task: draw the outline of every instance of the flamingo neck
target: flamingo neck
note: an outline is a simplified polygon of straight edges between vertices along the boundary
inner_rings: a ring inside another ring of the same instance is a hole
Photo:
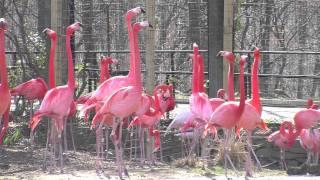
[[[2,88],[8,89],[9,86],[8,83],[7,71],[5,52],[5,34],[4,30],[0,30],[0,44],[1,42],[0,47],[0,69],[1,73],[0,71],[1,77],[1,84]]]
[[[110,78],[109,68],[109,64],[101,64],[100,69],[101,67],[100,72],[100,78],[99,82],[100,84],[104,82],[106,80]]]
[[[203,85],[204,81],[204,64],[203,60],[204,61],[202,57],[200,58],[198,58],[199,64],[199,73],[198,77],[199,75],[199,80],[198,84],[199,92],[204,92],[204,83]]]
[[[54,62],[55,54],[56,42],[56,38],[51,38],[51,46],[50,50],[49,65],[49,88],[51,89],[55,87],[56,86],[55,81],[55,74],[54,67],[55,69]]]
[[[199,91],[198,87],[199,89],[198,82],[198,65],[197,56],[198,55],[194,54],[192,64],[193,62],[193,65],[192,70],[193,68],[192,75],[192,93],[197,93]]]
[[[258,71],[260,58],[255,58],[252,66],[251,81],[252,87],[251,92],[252,90],[252,99],[253,105],[261,114],[261,105],[259,91],[259,82]]]
[[[67,33],[66,38],[66,47],[68,62],[68,84],[69,88],[74,89],[75,89],[75,84],[73,64],[73,60],[72,56],[70,40],[71,40],[71,34],[69,33]]]
[[[244,110],[245,104],[245,94],[244,79],[244,66],[242,65],[240,65],[240,70],[239,81],[240,97],[240,101],[238,111],[238,116],[239,118],[242,114]]]
[[[131,14],[127,14],[126,18],[128,31],[129,42],[130,56],[130,65],[129,70],[128,77],[132,78],[136,75],[134,74],[135,68],[136,68],[134,63],[135,59],[135,49],[134,34],[133,29],[131,24],[131,20],[133,16]]]
[[[231,101],[235,101],[234,88],[234,63],[232,60],[230,63],[229,61],[229,65],[228,80],[228,100]],[[241,92],[241,89],[240,90]]]
[[[134,62],[135,63],[130,63],[130,67],[131,65],[132,64],[134,68],[133,71],[134,78],[133,81],[135,86],[136,86],[142,91],[141,73],[141,62],[140,51],[139,46],[138,33],[140,29],[141,28],[139,28],[134,31],[134,41],[135,45],[134,52],[135,50],[133,57]]]

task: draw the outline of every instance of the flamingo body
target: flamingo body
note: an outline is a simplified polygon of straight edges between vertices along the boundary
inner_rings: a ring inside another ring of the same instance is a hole
[[[313,109],[303,109],[301,110],[295,114],[294,119],[295,125],[297,129],[298,130],[305,129],[309,129],[314,126],[318,124],[320,121],[320,111]]]
[[[37,79],[32,79],[19,85],[12,89],[11,90],[11,95],[14,96],[23,96],[28,100],[34,100],[39,99],[37,100],[42,100],[46,93],[48,89],[48,88],[43,78],[35,78]]]

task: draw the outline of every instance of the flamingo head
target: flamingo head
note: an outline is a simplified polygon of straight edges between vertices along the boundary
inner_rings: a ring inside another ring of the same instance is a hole
[[[245,55],[242,55],[240,56],[239,65],[243,67],[245,65],[246,61],[246,59],[249,57]]]
[[[226,97],[225,90],[223,89],[219,89],[217,92],[217,98],[226,99]]]
[[[133,24],[133,29],[137,31],[138,31],[142,28],[144,28],[148,27],[153,28],[153,26],[147,21],[143,21],[141,22],[137,22]]]
[[[128,11],[127,10],[126,17],[130,19],[128,20],[131,20],[131,18],[136,16],[142,13],[145,13],[145,10],[141,7],[138,7],[131,9]]]
[[[111,64],[117,64],[118,62],[118,60],[108,56],[101,56],[101,62],[100,60],[101,65],[105,65],[104,66]]]
[[[0,18],[0,30],[6,31],[7,29],[7,23],[5,19],[4,18]]]
[[[308,100],[307,98],[307,109],[311,108],[312,104],[313,106],[313,101],[310,97]]]
[[[79,31],[82,26],[83,25],[79,22],[76,22],[68,26],[66,30],[67,34],[72,35],[75,31]]]
[[[221,51],[219,52],[218,52],[217,56],[222,56],[223,57],[231,63],[233,63],[235,61],[235,57],[233,53],[228,51]]]
[[[42,32],[49,36],[51,39],[56,39],[56,32],[48,28],[45,28]]]
[[[199,47],[196,43],[193,43],[193,50],[194,54],[198,54],[199,52],[198,53]]]
[[[156,102],[157,102],[161,112],[167,112],[173,110],[175,106],[175,102],[173,92],[173,87],[172,85],[168,85],[162,84],[163,85],[158,85],[154,90],[154,97],[156,98]]]
[[[258,47],[254,47],[254,58],[256,59],[260,59],[260,49]]]

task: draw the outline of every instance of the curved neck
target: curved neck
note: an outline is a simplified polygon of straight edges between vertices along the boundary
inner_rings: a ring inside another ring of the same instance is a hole
[[[134,69],[133,68],[134,81],[133,81],[135,86],[139,87],[141,90],[142,91],[141,73],[141,62],[140,51],[139,46],[138,33],[140,29],[141,28],[138,28],[134,30],[134,47],[135,47],[133,59],[134,60],[133,62],[135,63],[130,63],[130,66],[133,65]]]
[[[66,35],[66,47],[68,62],[68,84],[69,88],[74,89],[75,89],[75,81],[74,76],[73,61],[71,49],[71,43],[70,45],[71,36],[68,32]]]
[[[254,58],[254,61],[252,65],[251,81],[252,87],[251,89],[252,93],[252,98],[253,104],[258,111],[259,109],[259,113],[261,113],[261,105],[259,91],[259,86],[258,71],[260,58],[258,57],[259,58]]]
[[[132,15],[128,14],[126,17],[128,32],[129,42],[130,58],[129,70],[128,77],[132,77],[132,79],[135,75],[134,74],[135,67],[136,68],[134,63],[135,53],[135,49],[134,34],[133,29],[131,23]]]
[[[55,81],[54,61],[55,55],[56,42],[56,38],[51,38],[51,46],[50,50],[49,65],[49,89],[51,89],[55,87],[56,86]]]
[[[234,88],[234,62],[229,61],[229,65],[228,80],[228,100],[231,101],[235,101]]]
[[[204,92],[204,62],[203,57],[199,57],[198,59],[199,63],[199,71],[198,69],[199,73],[198,71],[199,75],[198,74],[199,79],[198,86],[199,92]]]
[[[102,64],[101,62],[100,69],[100,78],[99,82],[100,84],[104,82],[106,80],[110,78],[109,68],[109,64]]]
[[[238,109],[238,115],[240,116],[238,116],[239,118],[242,114],[244,110],[245,104],[245,94],[244,79],[244,66],[242,65],[240,65],[240,70],[239,81],[240,97],[240,101]]]
[[[1,42],[0,47],[0,67],[1,83],[2,87],[7,89],[9,87],[8,82],[6,61],[5,52],[5,34],[4,30],[0,30],[0,44]]]

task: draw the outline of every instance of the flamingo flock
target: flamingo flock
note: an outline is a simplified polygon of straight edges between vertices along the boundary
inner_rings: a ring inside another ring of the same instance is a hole
[[[48,129],[47,145],[50,141],[51,146],[49,150],[52,154],[51,165],[55,167],[55,156],[59,158],[60,171],[63,172],[64,161],[63,153],[67,146],[66,140],[67,130],[66,126],[69,119],[77,114],[77,107],[81,106],[80,114],[84,117],[84,122],[88,124],[89,112],[96,111],[89,127],[96,130],[96,172],[103,171],[103,158],[104,151],[108,151],[108,134],[103,138],[103,130],[111,126],[112,130],[110,137],[114,146],[118,177],[129,176],[123,156],[123,128],[131,129],[135,126],[139,128],[140,165],[143,166],[145,162],[145,131],[147,130],[149,137],[154,139],[152,146],[152,154],[160,150],[161,146],[161,133],[157,126],[166,113],[175,109],[174,88],[172,84],[158,84],[151,95],[144,92],[141,71],[141,59],[138,33],[147,28],[154,28],[148,21],[132,22],[133,18],[145,12],[143,8],[137,7],[127,11],[125,18],[127,24],[130,54],[129,59],[130,65],[128,75],[110,77],[109,65],[119,62],[115,58],[102,56],[100,63],[100,78],[99,85],[96,90],[78,98],[74,99],[74,92],[76,88],[76,82],[74,74],[74,64],[70,42],[76,31],[80,31],[82,25],[77,21],[66,28],[65,42],[66,46],[68,69],[68,80],[66,85],[56,86],[54,75],[55,48],[57,35],[54,30],[47,28],[43,31],[51,40],[51,45],[49,61],[49,79],[48,86],[43,78],[39,77],[30,80],[10,89],[7,75],[5,51],[5,33],[7,26],[6,20],[0,17],[0,116],[1,120],[0,144],[1,146],[8,127],[11,96],[22,96],[30,102],[30,117],[29,126],[31,130],[30,138],[33,143],[33,134],[43,117],[48,117],[52,127]],[[246,135],[247,148],[245,166],[245,177],[252,177],[254,166],[252,159],[253,154],[258,170],[263,168],[253,148],[252,133],[257,128],[267,131],[269,130],[265,122],[261,119],[262,109],[260,97],[258,70],[261,59],[259,48],[255,47],[253,53],[251,99],[245,100],[244,72],[247,56],[243,55],[237,60],[233,53],[228,51],[221,51],[217,54],[229,63],[227,90],[221,89],[217,92],[217,98],[210,98],[206,93],[203,85],[204,81],[204,58],[199,52],[198,44],[193,43],[193,54],[189,56],[192,61],[192,78],[191,87],[192,91],[189,98],[189,107],[181,110],[169,126],[165,134],[172,128],[177,128],[182,134],[193,133],[192,142],[189,153],[191,155],[199,139],[208,138],[222,142],[225,172],[227,176],[228,163],[238,173],[230,157],[230,151],[233,140],[232,136],[239,137],[243,131]],[[307,107],[297,112],[292,120],[284,120],[280,125],[279,130],[268,136],[267,141],[271,142],[280,148],[280,158],[282,169],[288,169],[285,160],[285,151],[293,146],[297,139],[308,154],[306,164],[318,163],[320,148],[320,131],[317,127],[320,121],[320,111],[310,98]],[[234,71],[236,63],[239,63],[239,86],[240,96],[239,101],[236,100],[234,90]],[[40,108],[33,114],[33,103],[37,99],[40,103]],[[223,131],[224,136],[221,140],[218,136],[219,129]],[[150,162],[155,165],[155,159],[151,157]],[[103,143],[105,141],[106,149],[104,150]]]

